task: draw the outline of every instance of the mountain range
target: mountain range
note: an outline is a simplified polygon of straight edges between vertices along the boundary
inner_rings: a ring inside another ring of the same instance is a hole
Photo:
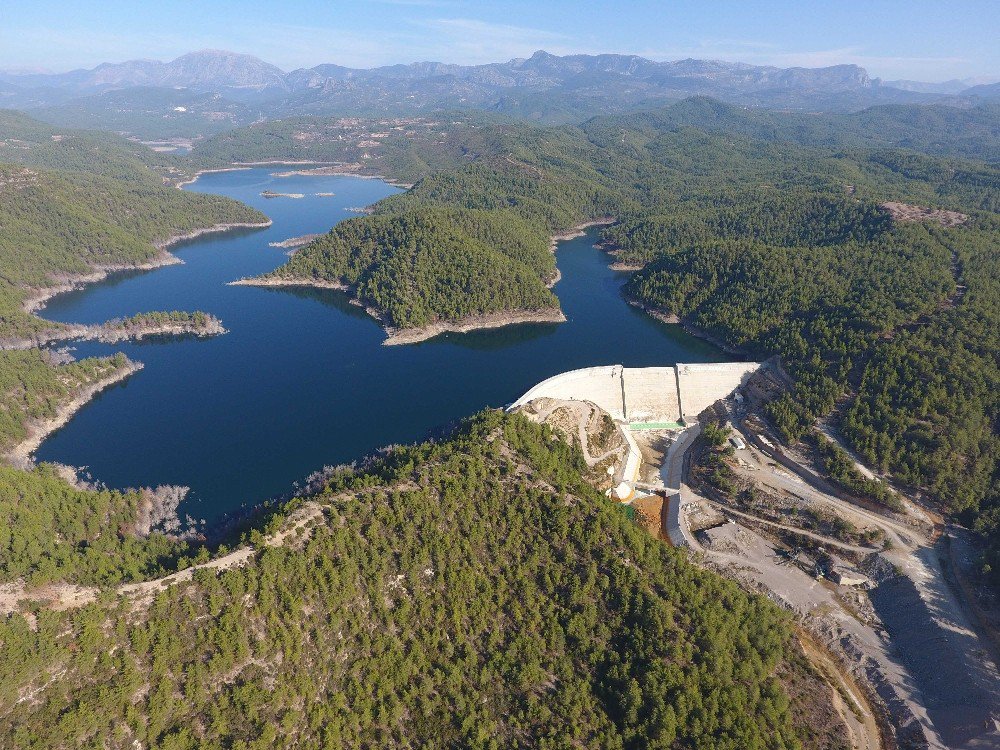
[[[807,111],[855,111],[875,104],[943,102],[969,104],[969,97],[996,97],[997,84],[968,87],[957,81],[940,84],[872,79],[864,68],[849,64],[818,68],[786,68],[697,59],[658,62],[634,55],[609,54],[557,56],[540,50],[530,57],[480,65],[462,65],[428,62],[360,69],[328,64],[288,72],[251,55],[204,49],[167,62],[144,60],[102,64],[92,69],[56,74],[32,73],[0,73],[0,107],[37,110],[36,116],[57,124],[87,125],[142,135],[202,135],[261,119],[302,115],[395,115],[438,109],[482,109],[548,123],[579,121],[594,115],[629,111],[701,94],[739,105]]]

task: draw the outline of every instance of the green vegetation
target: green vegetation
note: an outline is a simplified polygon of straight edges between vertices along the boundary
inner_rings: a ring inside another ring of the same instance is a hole
[[[794,390],[770,406],[771,418],[787,440],[796,440],[845,395],[853,395],[843,414],[842,431],[866,462],[902,483],[926,492],[944,508],[983,531],[1000,548],[997,483],[1000,442],[995,427],[1000,409],[997,394],[998,261],[995,250],[1000,228],[994,215],[976,213],[968,225],[947,229],[931,225],[889,225],[876,208],[843,201],[838,214],[854,210],[855,220],[830,222],[830,205],[819,203],[820,216],[799,215],[803,205],[791,211],[794,226],[813,229],[800,236],[783,237],[771,229],[788,213],[781,200],[750,209],[760,220],[748,223],[725,208],[710,219],[635,221],[608,234],[622,238],[624,259],[659,258],[632,279],[627,292],[642,304],[670,311],[730,343],[762,357],[777,353],[796,383]],[[825,450],[826,471],[852,491],[892,507],[899,503],[883,484],[854,475],[842,456]]]
[[[734,450],[729,441],[733,431],[717,422],[710,421],[703,424],[702,435],[704,447],[696,463],[691,467],[692,481],[703,483],[725,496],[732,496],[737,490],[735,473],[725,460],[733,458]]]
[[[200,165],[212,166],[243,162],[282,161],[295,162],[305,160],[360,164],[366,174],[385,174],[402,181],[415,181],[431,173],[464,165],[484,154],[497,153],[505,130],[522,127],[484,114],[446,112],[432,116],[367,119],[320,117],[296,117],[267,121],[228,131],[207,139],[193,150],[192,159]],[[371,138],[372,132],[381,134],[377,141]]]
[[[625,116],[600,118],[617,124],[624,122],[632,129],[676,129],[688,127],[775,142],[794,143],[809,147],[882,149],[887,148],[902,148],[934,155],[967,157],[993,162],[1000,161],[1000,103],[988,101],[969,109],[942,105],[880,105],[850,113],[800,113],[759,108],[746,108],[698,95],[660,109]]]
[[[553,257],[540,233],[530,231],[518,216],[497,212],[429,208],[423,211],[359,218],[339,223],[330,233],[307,246],[270,277],[349,283],[355,297],[367,308],[376,310],[386,324],[404,328],[424,325],[440,318],[453,320],[476,314],[515,310],[556,308],[559,303],[543,282],[556,272]]]
[[[970,225],[949,229],[926,225],[904,225],[873,233],[868,241],[851,240],[842,244],[787,247],[761,244],[751,238],[697,244],[671,253],[670,244],[660,246],[666,255],[635,276],[628,286],[629,294],[646,305],[668,310],[760,357],[777,353],[797,384],[792,392],[770,406],[772,419],[788,441],[799,438],[846,393],[857,392],[844,413],[842,430],[866,461],[900,481],[928,492],[946,509],[960,514],[994,537],[995,483],[1000,444],[996,434],[997,399],[996,280],[999,272],[995,250],[998,232],[995,218],[980,214]],[[858,479],[839,471],[844,464],[827,455],[834,478],[882,503],[888,500],[884,486],[858,486]],[[969,291],[960,295],[955,275]]]
[[[241,124],[252,122],[260,113],[253,105],[231,101],[210,92],[197,92],[185,87],[128,86],[86,96],[75,97],[68,102],[30,109],[32,116],[57,126],[104,130],[145,139],[194,138],[215,134]]]
[[[814,444],[822,466],[826,475],[835,480],[850,492],[860,497],[878,503],[898,512],[902,512],[904,507],[899,497],[881,481],[867,477],[859,471],[847,452],[838,445],[817,432],[813,432],[807,438]]]
[[[162,251],[157,247],[175,235],[221,223],[265,221],[263,214],[229,199],[184,192],[164,186],[162,177],[151,169],[158,155],[110,135],[52,129],[15,112],[0,112],[0,158],[23,166],[0,164],[0,345],[36,337],[61,326],[28,313],[24,307],[29,290],[43,290],[63,279],[102,268],[129,267],[153,261]],[[70,399],[92,379],[81,374],[107,369],[109,362],[98,359],[55,369],[41,353],[0,351],[0,446],[8,450],[23,437],[27,418],[52,417],[56,403]]]
[[[505,288],[501,305],[523,304],[507,290],[512,278],[493,262],[471,288],[455,247],[483,248],[458,236],[464,209],[520,216],[526,245],[539,249],[546,233],[603,215],[619,218],[601,237],[619,262],[642,267],[626,288],[636,303],[674,313],[728,344],[762,358],[776,354],[795,382],[794,390],[771,406],[770,416],[786,440],[795,441],[843,398],[842,431],[864,459],[901,482],[916,487],[989,533],[1000,518],[997,475],[996,328],[996,212],[1000,207],[1000,169],[955,156],[995,157],[996,121],[992,103],[966,112],[942,107],[881,107],[852,115],[810,116],[748,111],[697,98],[647,113],[598,118],[578,127],[543,128],[496,122],[471,129],[437,123],[449,148],[432,150],[442,168],[424,173],[411,191],[379,203],[376,214],[318,243],[280,271],[356,283],[366,305],[402,326],[490,309],[481,289]],[[973,217],[962,227],[898,223],[879,205],[890,200],[960,211]],[[350,239],[354,237],[391,238],[375,260]],[[539,286],[534,277],[521,273],[524,295],[535,305]],[[478,239],[497,254],[511,242],[484,232]],[[388,149],[373,149],[380,171],[392,174]],[[416,264],[410,227],[421,236],[421,257],[435,260]],[[453,211],[421,222],[412,218],[438,208]],[[364,274],[382,274],[374,290]],[[434,268],[436,287],[423,269]]]
[[[150,493],[137,491],[124,492],[78,489],[70,485],[49,466],[44,465],[28,472],[0,465],[0,580],[7,581],[23,578],[30,587],[56,581],[65,581],[83,584],[107,585],[144,578],[165,572],[162,564],[173,562],[188,546],[159,534],[139,536],[136,526],[142,506],[153,501]]]
[[[179,170],[175,161],[111,135],[52,128],[17,113],[0,113],[0,346],[21,345],[62,327],[26,312],[25,305],[29,290],[43,290],[65,279],[101,268],[130,267],[150,262],[163,252],[157,247],[175,235],[221,223],[264,221],[264,215],[229,199],[184,192],[164,186],[162,173]],[[135,532],[138,514],[148,495],[76,489],[45,467],[27,473],[0,467],[0,581],[23,577],[33,584],[57,580],[106,584],[153,575],[161,570],[160,561],[174,558],[186,545]],[[0,350],[0,452],[7,454],[39,428],[40,423],[58,416],[62,408],[100,382],[125,374],[133,365],[122,355],[64,363],[38,349]],[[145,313],[123,321],[112,321],[108,328],[124,333],[151,325],[178,324],[200,328],[212,322],[204,313]]]
[[[125,318],[110,320],[102,327],[111,332],[119,332],[125,335],[139,334],[162,328],[174,328],[195,333],[208,330],[221,324],[216,317],[201,311],[188,312],[184,311],[155,312],[141,313]]]
[[[596,119],[579,127],[541,128],[525,124],[463,119],[415,120],[395,131],[390,121],[306,120],[264,124],[220,137],[202,148],[208,157],[242,158],[240,147],[256,158],[358,158],[356,151],[373,152],[360,165],[363,171],[418,178],[413,189],[378,203],[375,216],[362,217],[338,228],[272,275],[343,282],[379,317],[403,327],[499,310],[537,307],[542,291],[536,278],[494,261],[512,243],[533,248],[528,258],[536,269],[551,267],[542,250],[545,236],[584,221],[611,215],[622,220],[606,237],[624,262],[645,264],[671,247],[751,237],[768,246],[864,244],[888,231],[890,217],[875,204],[884,200],[913,200],[957,208],[995,209],[997,170],[977,163],[940,159],[897,150],[839,151],[697,130],[676,123],[670,107],[652,114]],[[335,137],[344,130],[369,132],[388,127],[386,137],[363,148]],[[474,243],[462,237],[470,225],[482,227]],[[494,220],[481,213],[469,218],[457,209],[498,212]],[[505,289],[504,298],[493,301],[482,290]],[[435,207],[448,208],[450,215],[428,214]],[[367,246],[384,241],[376,258]],[[481,267],[481,272],[471,276],[467,262]],[[487,258],[480,242],[495,251]],[[367,276],[381,277],[375,289]]]
[[[798,439],[817,417],[830,411],[846,386],[848,375],[879,336],[934,310],[956,287],[949,268],[950,254],[927,227],[911,225],[883,233],[871,242],[795,247],[762,244],[751,239],[699,245],[667,256],[633,277],[626,292],[647,306],[665,309],[724,339],[729,344],[760,354],[778,353],[797,383],[796,392],[773,407],[772,416],[786,439]]]
[[[0,452],[6,453],[27,436],[28,422],[49,419],[55,416],[59,407],[85,387],[121,372],[131,364],[122,353],[110,358],[92,358],[60,365],[53,364],[47,353],[37,349],[0,352]]]
[[[966,290],[914,325],[903,327],[874,348],[859,381],[858,395],[844,416],[843,430],[864,459],[880,470],[888,471],[904,483],[925,488],[949,510],[962,513],[963,518],[998,540],[1000,525],[1000,437],[996,434],[1000,418],[1000,257],[996,251],[1000,224],[995,216],[981,216],[971,226],[956,230],[934,230],[934,238],[955,254],[955,271]]]
[[[243,569],[204,570],[139,607],[110,593],[75,613],[38,611],[0,623],[0,645],[15,658],[0,660],[0,737],[18,747],[333,747],[346,745],[793,748],[807,734],[776,675],[790,668],[788,617],[650,539],[583,482],[581,457],[545,429],[518,419],[487,413],[448,441],[395,451],[363,472],[336,472],[321,495],[322,515],[274,548],[252,531],[256,554]],[[770,417],[789,442],[809,433],[816,418],[836,410],[841,429],[866,462],[927,493],[996,540],[995,568],[1000,570],[997,320],[1000,171],[952,156],[991,156],[963,136],[906,141],[892,133],[830,141],[776,115],[719,116],[718,129],[668,110],[559,128],[443,118],[400,127],[378,145],[330,145],[338,127],[321,121],[269,124],[214,140],[204,159],[363,158],[346,149],[371,149],[367,169],[418,181],[411,191],[379,203],[374,214],[343,223],[293,257],[275,276],[341,283],[392,326],[410,327],[487,312],[552,307],[549,234],[589,219],[616,216],[603,239],[621,261],[643,266],[626,288],[636,303],[672,312],[756,356],[778,355],[796,386],[771,406]],[[142,262],[169,233],[248,215],[244,208],[163,188],[148,162],[128,163],[126,146],[93,169],[91,151],[40,135],[2,172],[0,262],[0,325],[4,336],[25,335],[43,323],[22,311],[24,289],[97,265]],[[0,478],[0,521],[27,528],[25,539],[0,536],[2,575],[111,585],[190,563],[176,543],[135,537],[144,495],[72,490],[46,469]],[[13,446],[26,427],[123,360],[87,361],[57,368],[37,351],[0,354],[1,436]],[[897,223],[878,205],[890,199],[959,210],[973,217],[965,227]],[[708,429],[710,483],[730,493],[724,431]],[[828,473],[854,491],[873,493],[836,448],[820,447]],[[898,149],[902,145],[948,154],[944,158]]]
[[[35,169],[54,170],[110,177],[127,182],[151,181],[151,170],[161,174],[191,174],[184,161],[174,156],[155,152],[141,145],[112,134],[50,125],[39,121],[21,112],[0,109],[0,164],[16,164]]]
[[[647,535],[582,479],[583,458],[551,432],[524,419],[489,412],[474,419],[449,440],[395,451],[363,473],[339,473],[320,497],[322,514],[279,547],[266,547],[243,568],[198,571],[191,582],[171,587],[143,606],[111,597],[72,613],[38,612],[36,632],[18,615],[0,624],[0,642],[11,657],[0,661],[0,741],[25,749],[79,747],[235,748],[400,746],[411,747],[698,747],[739,750],[797,747],[809,728],[794,726],[790,702],[776,674],[798,669],[802,679],[810,679],[799,660],[783,661],[791,636],[788,616],[764,598],[746,595],[733,583],[696,568],[675,551]]]
[[[150,262],[162,252],[155,246],[175,235],[221,223],[265,221],[263,214],[226,198],[200,195],[163,187],[160,178],[147,170],[142,180],[125,181],[110,177],[79,173],[59,173],[0,165],[0,208],[4,229],[0,239],[0,339],[31,335],[55,326],[24,311],[23,306],[27,289],[44,289],[60,277],[85,274],[97,267],[128,267]]]
[[[160,560],[176,558],[188,545],[168,540],[161,535],[137,534],[140,506],[153,500],[149,493],[100,491],[73,488],[48,465],[27,472],[0,465],[0,583],[23,578],[32,586],[59,580],[77,583],[109,584],[145,577],[162,571]],[[91,358],[66,364],[54,364],[43,350],[0,351],[0,451],[6,453],[27,436],[32,424],[55,417],[62,406],[87,387],[126,372],[131,364],[122,353],[109,358]]]
[[[766,245],[783,247],[824,246],[871,241],[891,228],[891,218],[887,212],[870,202],[796,189],[778,192],[767,188],[754,191],[725,193],[709,196],[701,195],[670,207],[669,213],[635,212],[603,231],[602,238],[621,262],[643,266],[667,253],[721,241],[753,241]]]

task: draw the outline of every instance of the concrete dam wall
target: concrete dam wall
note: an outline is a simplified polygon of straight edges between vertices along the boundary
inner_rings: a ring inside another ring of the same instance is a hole
[[[522,406],[538,398],[585,401],[593,403],[605,411],[614,419],[640,428],[644,426],[679,427],[697,420],[699,414],[718,400],[728,396],[745,383],[761,364],[750,362],[678,364],[674,367],[626,368],[621,365],[600,366],[571,371],[554,376],[536,385],[514,403],[513,407]]]

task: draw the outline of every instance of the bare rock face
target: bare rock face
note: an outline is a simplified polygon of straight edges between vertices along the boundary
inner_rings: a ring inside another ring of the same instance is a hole
[[[937,223],[944,227],[953,227],[963,225],[969,220],[969,216],[960,212],[919,206],[897,202],[887,202],[880,205],[890,213],[894,221],[900,223],[911,223],[929,221]]]

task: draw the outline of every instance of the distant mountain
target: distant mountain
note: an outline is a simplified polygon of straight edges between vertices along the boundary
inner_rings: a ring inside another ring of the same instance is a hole
[[[57,126],[95,129],[126,133],[144,140],[185,139],[197,135],[207,136],[254,122],[259,116],[259,110],[252,105],[215,93],[187,88],[171,88],[151,86],[138,86],[112,90],[92,95],[75,98],[63,104],[30,109],[32,116]]]
[[[361,70],[324,66],[292,72],[287,78],[299,109],[314,112],[325,103],[349,106],[365,105],[383,110],[404,105],[416,109],[438,106],[478,106],[502,111],[522,109],[521,102],[543,93],[558,100],[568,95],[583,101],[602,99],[610,110],[627,108],[649,100],[668,100],[703,94],[745,103],[777,102],[784,106],[807,100],[813,102],[826,98],[833,102],[845,93],[856,94],[872,90],[872,82],[865,70],[852,64],[815,69],[770,67],[692,59],[660,63],[636,56],[614,54],[557,56],[540,50],[529,58],[482,65],[465,66],[426,62]]]
[[[546,123],[579,122],[596,115],[634,111],[695,96],[707,96],[745,106],[808,111],[856,111],[876,104],[932,102],[955,94],[953,85],[895,81],[896,87],[871,78],[863,68],[851,64],[817,68],[785,68],[696,59],[660,62],[633,55],[612,54],[559,56],[540,51],[525,59],[471,66],[428,62],[360,69],[328,64],[286,72],[253,56],[205,49],[165,62],[138,60],[60,74],[0,74],[0,105],[35,110],[40,118],[63,123],[79,117],[90,126],[155,137],[168,134],[194,137],[257,119],[307,115],[397,115],[445,109],[479,109]],[[168,106],[171,97],[154,91],[178,89],[221,96],[198,117],[178,118]]]
[[[949,95],[961,93],[972,85],[969,81],[965,80],[952,79],[944,82],[924,82],[908,80],[881,81],[881,85],[905,91],[920,93]]]
[[[962,92],[963,96],[973,96],[985,98],[995,98],[1000,97],[1000,82],[995,83],[979,85],[966,89]]]
[[[62,74],[7,74],[0,76],[0,80],[17,85],[23,89],[32,88],[71,89],[81,93],[92,94],[102,90],[139,86],[182,87],[218,91],[247,89],[254,91],[262,91],[272,88],[282,90],[286,88],[285,73],[280,69],[253,56],[218,50],[204,50],[184,55],[168,63],[149,60],[137,60],[120,63],[104,63],[90,70],[76,70]]]

